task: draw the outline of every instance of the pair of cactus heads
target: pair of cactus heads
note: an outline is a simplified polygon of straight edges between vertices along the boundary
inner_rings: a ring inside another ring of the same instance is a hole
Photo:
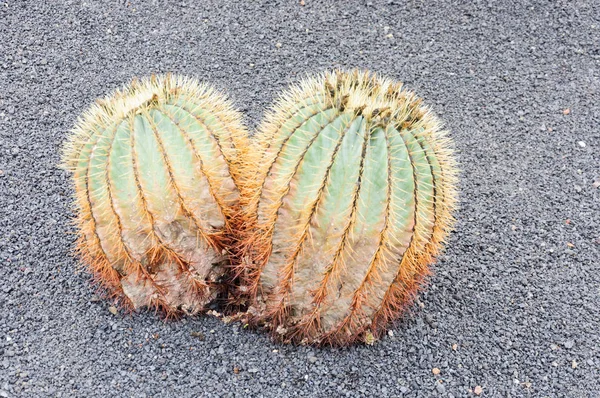
[[[155,308],[170,316],[199,313],[216,306],[248,325],[267,329],[277,341],[316,345],[345,345],[376,340],[413,300],[452,227],[456,196],[456,166],[450,140],[438,121],[413,93],[403,89],[401,84],[367,71],[335,71],[310,77],[286,90],[269,110],[254,135],[249,138],[242,116],[222,94],[193,79],[166,74],[134,82],[93,105],[80,119],[64,147],[62,166],[73,173],[78,237],[77,252],[106,292],[128,309]]]

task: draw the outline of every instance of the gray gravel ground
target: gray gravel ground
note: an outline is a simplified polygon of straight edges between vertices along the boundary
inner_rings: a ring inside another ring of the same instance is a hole
[[[0,397],[98,397],[343,396],[470,397],[482,386],[482,397],[600,397],[600,4],[596,1],[342,1],[229,1],[78,1],[0,0],[0,374]],[[453,132],[462,163],[461,208],[450,247],[435,267],[436,274],[410,316],[375,346],[337,350],[273,345],[264,335],[204,317],[164,323],[151,313],[111,315],[108,303],[95,298],[87,273],[80,271],[70,253],[73,241],[67,174],[56,168],[59,147],[78,115],[95,99],[137,75],[170,71],[199,76],[227,90],[254,126],[277,92],[302,73],[334,66],[364,66],[405,81],[431,104]]]

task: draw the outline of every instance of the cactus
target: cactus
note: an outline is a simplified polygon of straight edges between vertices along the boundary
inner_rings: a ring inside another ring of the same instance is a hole
[[[218,295],[228,259],[225,253],[234,212],[239,211],[238,156],[246,150],[246,132],[241,122],[241,116],[222,95],[206,85],[185,77],[165,75],[134,81],[129,85],[96,102],[80,119],[63,148],[62,167],[72,172],[75,194],[76,225],[78,232],[77,250],[99,283],[125,306],[134,309],[145,307],[160,309],[168,315],[200,312]]]
[[[310,78],[288,90],[271,109],[255,136],[255,147],[245,159],[243,204],[246,229],[241,238],[238,269],[241,302],[246,301],[248,322],[254,326],[263,325],[281,342],[320,345],[345,345],[360,341],[369,343],[378,338],[411,302],[423,282],[453,223],[452,211],[456,201],[456,166],[450,140],[438,121],[413,93],[403,89],[401,84],[368,72],[336,71]]]

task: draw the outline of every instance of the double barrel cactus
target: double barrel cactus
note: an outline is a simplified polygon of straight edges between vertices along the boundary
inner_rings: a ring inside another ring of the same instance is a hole
[[[277,341],[317,345],[345,345],[360,341],[369,343],[378,338],[413,300],[451,228],[456,200],[456,167],[449,139],[439,122],[412,92],[402,89],[402,85],[369,72],[338,71],[317,75],[289,88],[272,107],[249,144],[240,116],[226,100],[204,85],[181,77],[166,76],[138,82],[97,104],[81,120],[65,150],[64,163],[74,174],[80,236],[78,248],[102,284],[133,307],[161,307],[169,313],[195,313],[205,309],[221,293],[228,296],[229,308],[251,326],[267,328]]]

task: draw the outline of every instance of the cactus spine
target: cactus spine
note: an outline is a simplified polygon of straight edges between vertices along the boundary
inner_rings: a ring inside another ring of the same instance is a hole
[[[452,211],[456,201],[456,169],[450,141],[437,120],[413,93],[402,89],[402,85],[368,72],[337,71],[310,78],[288,90],[273,107],[255,136],[255,146],[245,159],[244,222],[247,228],[243,235],[238,272],[242,294],[248,301],[248,321],[254,325],[265,325],[279,341],[321,345],[343,345],[377,338],[411,301],[429,273],[429,265],[438,253],[453,223]]]
[[[142,307],[162,309],[168,315],[180,313],[197,313],[216,297],[227,259],[224,254],[232,217],[240,205],[237,181],[239,177],[238,157],[246,148],[246,132],[240,116],[224,97],[208,86],[180,76],[163,75],[137,81],[97,102],[81,117],[63,149],[62,166],[72,172],[75,191],[76,222],[79,235],[77,249],[99,283],[126,306],[136,309]]]

